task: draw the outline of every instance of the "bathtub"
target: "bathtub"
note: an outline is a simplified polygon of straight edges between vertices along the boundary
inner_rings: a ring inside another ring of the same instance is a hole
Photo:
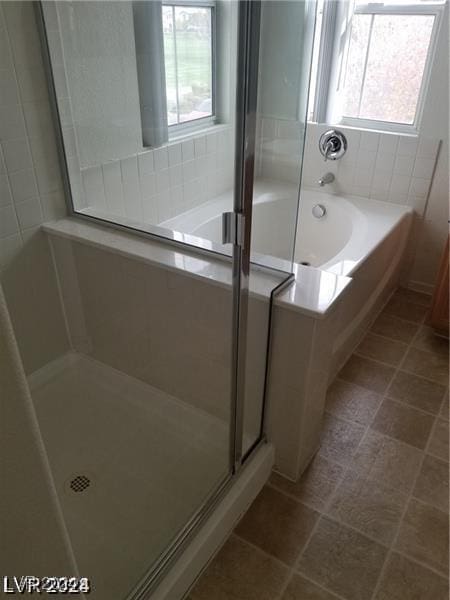
[[[323,191],[302,188],[299,203],[296,185],[261,179],[256,181],[254,189],[252,232],[252,259],[296,274],[297,283],[301,278],[301,264],[353,278],[346,300],[339,308],[338,330],[333,331],[332,361],[329,375],[330,381],[350,355],[394,289],[398,285],[413,214],[411,207],[359,197],[333,195]],[[221,213],[232,210],[232,191],[159,225],[211,241],[216,245],[221,245]],[[320,218],[314,217],[313,210],[318,204],[326,213]]]
[[[256,180],[254,191],[252,234],[252,252],[254,256],[276,257],[282,261],[293,261],[298,264],[305,264],[342,275],[350,276],[358,267],[383,241],[401,221],[411,215],[412,209],[406,206],[358,197],[345,197],[309,189],[302,189],[299,204],[297,186],[269,180]],[[221,244],[222,227],[221,214],[232,209],[232,192],[228,191],[213,200],[160,224],[160,226],[186,233]],[[325,208],[325,215],[319,219],[313,215],[313,208],[318,205]]]

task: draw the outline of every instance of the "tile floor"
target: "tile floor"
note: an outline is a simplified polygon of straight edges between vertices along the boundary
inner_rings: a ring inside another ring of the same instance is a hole
[[[229,539],[190,592],[190,600],[448,600],[448,343],[435,336],[425,324],[429,297],[400,288],[394,295],[329,389],[321,449],[299,482],[294,484],[274,473]]]

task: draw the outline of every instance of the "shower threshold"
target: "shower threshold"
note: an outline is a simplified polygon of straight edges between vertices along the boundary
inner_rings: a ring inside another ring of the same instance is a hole
[[[71,352],[45,366],[31,375],[29,381],[40,427],[80,574],[90,579],[92,591],[89,595],[94,600],[107,600],[124,598],[167,547],[178,532],[228,473],[229,447],[228,423],[145,383],[82,354]]]

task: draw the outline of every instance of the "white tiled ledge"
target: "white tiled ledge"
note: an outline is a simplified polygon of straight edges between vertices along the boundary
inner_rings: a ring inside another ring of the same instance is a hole
[[[206,256],[204,252],[186,249],[165,242],[142,237],[113,229],[72,217],[62,219],[42,225],[43,230],[48,234],[79,242],[83,242],[94,247],[100,248],[162,268],[198,279],[207,280],[214,285],[229,287],[232,283],[232,266],[230,257],[210,255]],[[327,314],[350,283],[352,278],[337,275],[311,267],[295,265],[295,281],[279,294],[276,299],[276,305],[321,319]],[[267,299],[274,288],[284,280],[288,275],[252,264],[250,282],[250,293],[254,298]]]

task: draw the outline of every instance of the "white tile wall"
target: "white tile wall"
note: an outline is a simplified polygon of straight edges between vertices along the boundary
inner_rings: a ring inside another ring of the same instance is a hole
[[[2,2],[0,6],[0,268],[4,268],[21,249],[33,232],[42,222],[62,217],[66,214],[65,203],[42,62],[40,46],[32,3],[26,2]]]
[[[155,223],[159,223],[201,203],[231,187],[233,179],[233,152],[230,128],[226,126],[216,126],[214,131],[204,135],[200,134],[150,151],[144,149],[125,158],[84,168],[80,173],[74,121],[68,84],[64,69],[64,53],[59,29],[65,17],[60,14],[59,19],[53,2],[46,2],[45,9],[47,27],[58,101],[62,122],[66,153],[69,157],[69,169],[74,205],[79,210],[95,208],[113,215],[124,215],[134,220]],[[50,115],[46,107],[37,106],[25,114],[25,120],[34,131],[44,137],[45,130],[52,127]],[[27,93],[33,85],[39,98],[43,92],[38,75],[30,78],[23,75]],[[4,124],[6,128],[19,129],[23,126],[19,115],[14,115],[13,119]],[[45,193],[54,191],[46,188]]]
[[[306,136],[305,153],[303,168],[303,184],[310,187],[317,187],[319,178],[327,171],[335,173],[336,179],[334,183],[326,188],[327,192],[357,195],[383,201],[405,204],[412,206],[419,215],[423,216],[438,153],[440,141],[420,136],[398,135],[390,133],[380,133],[337,127],[346,134],[348,142],[348,151],[342,159],[325,162],[318,149],[318,141],[321,134],[330,127],[308,123]]]
[[[258,176],[271,179],[279,179],[289,182],[299,184],[303,151],[304,126],[296,121],[259,117],[257,121],[256,164],[256,172]]]
[[[322,133],[331,126],[308,123],[306,130],[302,178],[302,183],[309,187],[318,187],[318,180],[326,172],[332,172],[336,178],[335,183],[326,187],[327,192],[362,196],[382,201],[395,202],[412,206],[419,215],[423,215],[441,141],[424,137],[418,137],[337,127],[345,133],[348,141],[348,148],[344,157],[337,161],[325,162],[318,149],[318,141]],[[293,121],[285,121],[262,117],[258,122],[257,145],[257,176],[299,183],[302,160],[303,136],[301,123]]]
[[[233,151],[231,130],[226,126],[217,126],[218,131],[204,135],[200,134],[182,142],[175,142],[161,148],[146,151],[131,157],[82,170],[82,179],[88,208],[94,207],[116,215],[125,215],[135,220],[156,224],[173,217],[218,195],[231,187],[233,180]]]

